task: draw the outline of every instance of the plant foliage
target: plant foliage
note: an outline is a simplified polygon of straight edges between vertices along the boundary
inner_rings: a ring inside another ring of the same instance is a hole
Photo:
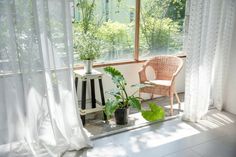
[[[142,36],[141,40],[144,40],[147,45],[146,46],[150,51],[155,50],[169,48],[178,48],[179,46],[179,42],[174,39],[173,37],[178,35],[179,31],[179,26],[177,22],[175,22],[169,18],[160,19],[156,19],[152,17],[146,17],[145,19],[145,23],[141,26],[142,30],[141,29]]]
[[[150,103],[149,105],[148,103],[150,110],[148,110],[142,111],[142,115],[146,120],[151,121],[156,121],[158,119],[163,119],[165,114],[164,109],[159,106],[158,106],[154,103]]]
[[[76,59],[77,58],[81,60],[94,60],[100,57],[101,53],[101,46],[102,44],[97,35],[97,29],[96,31],[97,24],[95,23],[94,12],[96,6],[95,4],[95,0],[78,0],[76,5],[80,11],[81,15],[81,20],[78,22],[74,22],[74,33],[73,38],[74,36],[74,47]]]
[[[107,44],[108,50],[114,53],[115,50],[123,49],[127,49],[128,48],[132,45],[131,40],[130,34],[129,33],[129,29],[128,25],[117,22],[107,21],[109,22],[104,22],[99,29],[99,39],[100,37],[102,41]]]
[[[182,30],[183,24],[184,15],[185,7],[186,0],[164,0],[166,1],[160,0],[143,0],[141,12],[141,35],[140,42],[141,48],[146,49],[150,51],[156,51],[156,50],[160,51],[160,50],[165,52],[168,50],[172,51],[181,48],[182,44],[183,43],[179,41],[180,34]]]
[[[80,37],[74,39],[74,47],[75,53],[77,53],[80,60],[94,60],[99,57],[100,57],[101,53],[100,51],[101,47],[101,41],[100,41],[93,35],[89,33],[83,34],[85,33],[82,33],[78,35]]]
[[[108,57],[114,59],[118,53],[123,53],[130,52],[133,48],[134,45],[132,41],[134,37],[133,33],[131,33],[134,28],[134,22],[126,23],[121,23],[116,21],[112,21],[112,17],[106,14],[101,16],[96,14],[97,9],[101,9],[100,3],[95,0],[75,0],[79,13],[79,19],[74,20],[73,27],[74,32],[75,58],[77,60],[92,59],[96,59],[100,57],[102,52],[107,54],[103,55],[104,58]],[[141,52],[150,52],[154,51],[163,52],[172,52],[181,49],[182,45],[182,37],[183,25],[185,14],[185,8],[186,0],[142,0],[140,28],[140,46]],[[114,9],[118,9],[119,14],[119,8],[126,4],[127,2],[123,0],[116,0],[117,4],[112,2]],[[90,46],[83,46],[88,45]]]

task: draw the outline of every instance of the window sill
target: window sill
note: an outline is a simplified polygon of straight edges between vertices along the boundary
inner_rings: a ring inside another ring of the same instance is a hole
[[[95,68],[110,66],[122,65],[138,63],[144,63],[144,62],[148,60],[146,59],[142,59],[140,60],[135,60],[119,61],[115,62],[101,63],[96,63],[92,66]],[[187,57],[186,54],[182,53],[175,55],[176,56],[181,58],[185,58]],[[74,68],[74,70],[82,69],[83,67],[83,65],[79,64],[80,65],[75,65]]]

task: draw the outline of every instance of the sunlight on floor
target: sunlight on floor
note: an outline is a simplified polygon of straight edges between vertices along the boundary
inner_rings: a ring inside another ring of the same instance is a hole
[[[196,125],[200,130],[205,131],[216,128],[229,124],[234,123],[234,120],[224,114],[220,112],[218,112],[212,111],[214,112],[209,112],[209,113],[205,118],[205,119],[200,121],[199,123],[195,123],[194,125]]]
[[[135,152],[139,151],[141,150],[137,148],[144,148],[144,147],[148,148],[152,148],[172,142],[179,139],[194,135],[200,133],[199,131],[184,123],[181,123],[177,125],[179,126],[174,126],[167,129],[163,128],[162,128],[156,131],[144,133],[141,137],[137,136],[134,136],[129,139],[129,142],[132,147],[132,151]]]
[[[204,120],[202,120],[198,123],[191,123],[182,121],[179,119],[172,120],[157,124],[133,130],[123,133],[114,135],[100,139],[99,142],[95,142],[95,147],[88,152],[88,156],[105,157],[103,156],[116,157],[125,157],[129,154],[137,154],[141,153],[145,150],[155,150],[170,144],[175,143],[181,139],[182,141],[188,137],[191,137],[198,134],[214,129],[227,125],[231,124],[235,122],[230,116],[232,116],[224,112],[222,113],[215,110],[211,110]]]
[[[102,154],[106,156],[113,157],[120,157],[124,156],[124,157],[128,155],[127,149],[133,153],[138,153],[142,151],[144,149],[148,149],[157,147],[174,141],[194,135],[199,133],[201,132],[197,130],[189,125],[185,123],[180,123],[176,126],[161,127],[160,129],[145,132],[139,135],[135,135],[131,136],[126,139],[128,141],[125,141],[129,147],[124,147],[123,145],[117,144],[117,145],[112,142],[106,143],[106,145],[100,146],[96,146],[96,149],[90,153],[91,156],[95,156],[98,157]]]

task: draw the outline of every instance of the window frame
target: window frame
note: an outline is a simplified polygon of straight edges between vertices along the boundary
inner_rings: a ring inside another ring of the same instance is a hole
[[[121,65],[130,64],[139,63],[143,63],[148,60],[148,58],[151,58],[151,56],[147,58],[145,59],[140,59],[139,52],[139,43],[140,37],[139,39],[140,33],[140,20],[141,0],[135,0],[135,31],[134,46],[133,59],[126,60],[122,60],[107,62],[103,62],[95,63],[93,67],[97,68],[98,67],[103,67],[110,66]],[[186,58],[186,53],[182,51],[176,54],[171,55],[173,56],[176,56],[182,58]],[[81,64],[76,64],[78,65],[74,65],[74,69],[82,69],[83,67],[83,65]],[[189,5],[188,5],[190,0],[186,0],[186,9],[187,9]],[[189,18],[189,15],[185,15],[185,16]],[[185,32],[187,32],[186,29]],[[186,27],[186,24],[185,25]]]

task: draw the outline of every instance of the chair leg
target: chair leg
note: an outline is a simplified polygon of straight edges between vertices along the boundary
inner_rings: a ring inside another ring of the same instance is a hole
[[[173,116],[173,98],[174,98],[172,93],[170,96],[170,115]]]
[[[153,99],[154,95],[155,94],[151,94],[151,101]]]
[[[176,91],[175,93],[175,96],[179,105],[179,112],[181,109],[181,103],[178,95]]]

